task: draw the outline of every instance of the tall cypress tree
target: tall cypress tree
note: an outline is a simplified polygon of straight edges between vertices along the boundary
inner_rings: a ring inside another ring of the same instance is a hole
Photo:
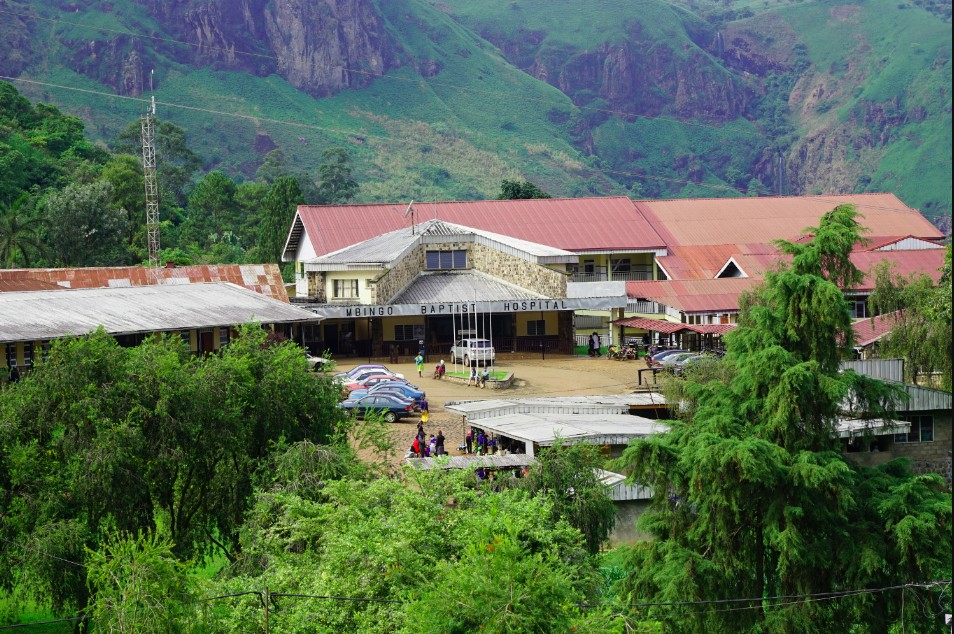
[[[263,205],[264,213],[259,235],[259,247],[261,257],[267,262],[280,263],[283,249],[297,206],[304,203],[304,199],[297,181],[293,176],[282,176],[277,179],[265,197]]]
[[[625,588],[633,602],[678,602],[749,598],[753,601],[657,608],[653,615],[683,632],[762,632],[885,631],[902,616],[902,591],[865,593],[823,601],[775,597],[875,588],[951,577],[951,493],[939,475],[912,476],[902,460],[872,468],[856,467],[842,456],[835,427],[839,412],[849,405],[861,416],[884,417],[897,401],[898,393],[881,382],[838,370],[840,356],[851,344],[850,315],[842,290],[860,278],[848,257],[862,230],[852,206],[840,206],[825,215],[808,243],[776,243],[791,261],[766,277],[765,283],[748,299],[737,330],[727,337],[728,352],[720,372],[709,380],[691,378],[679,388],[679,416],[669,432],[632,443],[617,464],[636,481],[654,487],[655,499],[640,523],[655,538],[632,549]],[[907,622],[933,628],[932,616],[911,611],[909,598]]]

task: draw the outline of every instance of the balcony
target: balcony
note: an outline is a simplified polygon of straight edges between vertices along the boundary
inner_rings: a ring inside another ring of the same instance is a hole
[[[625,311],[627,313],[648,314],[646,315],[659,314],[664,314],[666,309],[665,305],[655,302],[642,300],[638,301],[629,300],[627,303]]]
[[[572,273],[568,281],[575,282],[633,281],[650,281],[654,279],[652,270],[636,270],[621,272],[607,272],[604,270],[597,270],[592,272],[578,272]]]

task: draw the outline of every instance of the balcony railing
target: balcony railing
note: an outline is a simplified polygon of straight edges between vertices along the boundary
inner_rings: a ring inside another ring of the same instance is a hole
[[[653,280],[653,275],[652,271],[631,271],[627,272],[614,272],[610,273],[604,272],[593,272],[591,273],[579,272],[571,274],[570,281],[575,282],[590,282],[613,281],[649,281]]]
[[[646,301],[628,301],[626,307],[626,313],[653,314],[665,314],[665,305],[656,302]]]

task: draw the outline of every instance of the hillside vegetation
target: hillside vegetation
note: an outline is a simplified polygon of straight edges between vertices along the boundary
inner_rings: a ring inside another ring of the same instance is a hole
[[[503,178],[525,178],[556,196],[629,193],[633,198],[892,191],[930,216],[951,216],[951,6],[943,2],[710,2],[519,0],[504,3],[485,0],[332,0],[319,6],[299,0],[276,4],[261,0],[243,0],[241,16],[224,0],[164,3],[147,0],[88,0],[81,2],[23,0],[2,4],[1,34],[15,46],[0,53],[0,74],[43,82],[17,84],[22,92],[83,119],[94,138],[107,144],[142,111],[141,95],[155,94],[161,117],[184,128],[206,170],[220,169],[240,180],[252,178],[268,152],[280,147],[300,171],[314,171],[324,148],[342,146],[351,154],[362,201],[492,197]]]

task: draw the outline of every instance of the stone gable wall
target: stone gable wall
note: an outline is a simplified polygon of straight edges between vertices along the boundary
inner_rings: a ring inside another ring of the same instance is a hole
[[[469,265],[474,269],[549,298],[566,298],[567,275],[480,244],[473,244],[469,257]]]
[[[423,245],[418,245],[392,268],[384,272],[372,285],[372,304],[379,305],[387,304],[399,293],[408,286],[425,267],[425,251]]]

